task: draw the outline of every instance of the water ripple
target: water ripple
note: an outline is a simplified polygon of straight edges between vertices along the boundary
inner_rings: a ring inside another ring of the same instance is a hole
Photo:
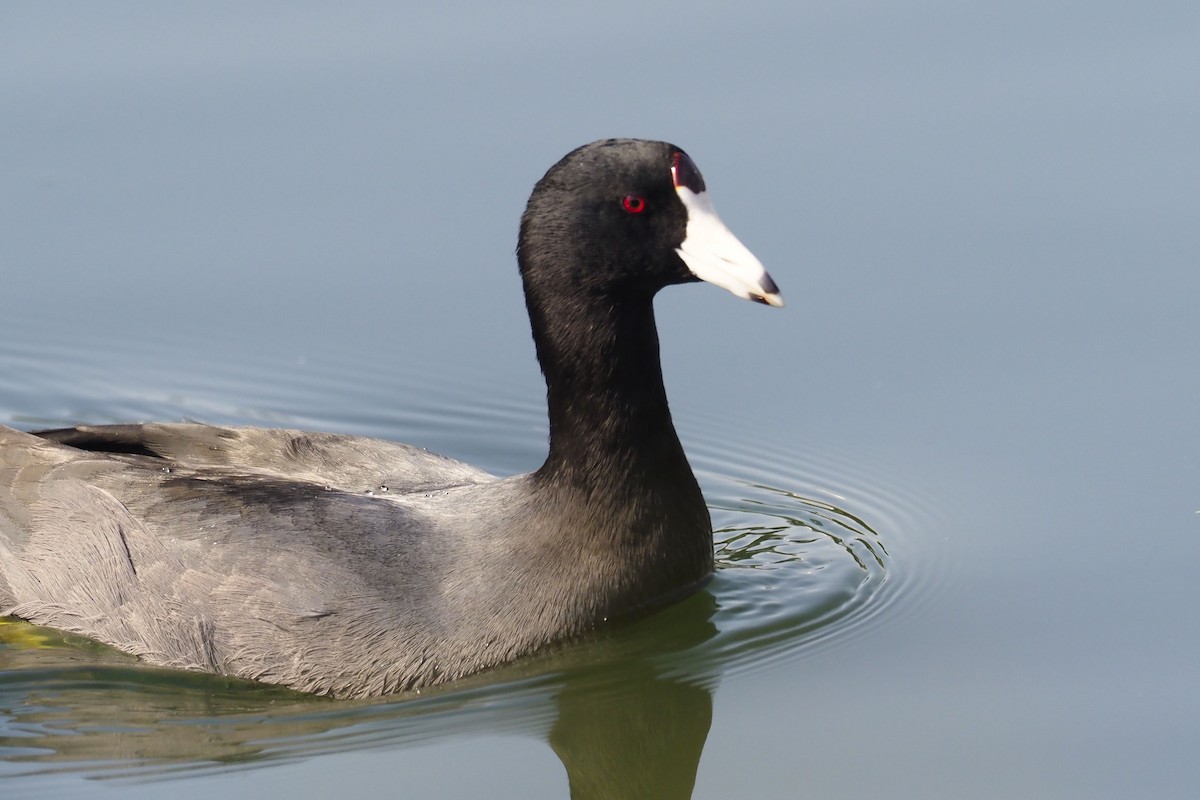
[[[110,650],[21,624],[0,625],[0,775],[62,770],[109,776],[160,776],[239,768],[258,763],[485,729],[544,729],[561,709],[563,695],[582,690],[589,699],[624,694],[644,665],[684,683],[711,687],[851,641],[914,611],[940,585],[939,565],[913,544],[931,523],[931,512],[912,493],[872,473],[870,465],[838,453],[818,453],[779,439],[767,440],[733,419],[677,407],[677,425],[710,507],[715,533],[717,572],[707,590],[658,614],[563,646],[538,657],[418,696],[338,704],[233,680],[150,669]],[[40,341],[37,353],[0,343],[0,373],[22,375],[22,381],[0,385],[0,403],[9,421],[27,427],[86,421],[198,418],[204,421],[342,430],[417,443],[503,473],[531,469],[544,454],[546,427],[542,391],[528,376],[417,363],[381,370],[374,356],[277,358],[251,353],[231,362],[216,354],[186,362],[162,344],[122,350],[115,364],[75,343]],[[472,386],[487,385],[486,398]]]

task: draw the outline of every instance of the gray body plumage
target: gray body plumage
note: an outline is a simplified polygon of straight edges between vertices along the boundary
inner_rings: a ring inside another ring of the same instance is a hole
[[[356,437],[286,431],[178,424],[137,426],[160,456],[89,453],[7,428],[0,428],[0,613],[101,640],[158,665],[226,674],[343,696],[384,694],[450,680],[516,658],[586,626],[571,621],[604,618],[607,592],[586,592],[588,583],[604,584],[616,571],[611,542],[597,541],[591,551],[560,530],[573,516],[557,488],[540,489],[531,474],[503,479],[420,449]],[[581,598],[589,598],[596,608],[579,608]],[[594,520],[579,519],[580,529],[593,527]]]

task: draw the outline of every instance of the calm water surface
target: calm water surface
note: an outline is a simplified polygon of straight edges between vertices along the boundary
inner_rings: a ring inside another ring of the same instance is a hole
[[[570,147],[609,134],[668,138],[687,148],[702,169],[723,217],[775,275],[789,307],[765,310],[704,285],[670,290],[657,301],[666,380],[679,431],[712,509],[720,569],[708,590],[660,614],[421,697],[340,703],[227,680],[149,669],[109,650],[20,624],[0,624],[0,792],[5,798],[209,796],[622,797],[1197,797],[1194,750],[1200,738],[1200,590],[1191,570],[1200,557],[1200,226],[1199,12],[1190,3],[1155,3],[761,4],[455,5],[415,11],[372,4],[179,8],[8,5],[0,20],[0,423],[25,428],[149,419],[288,426],[374,435],[419,444],[504,474],[535,469],[545,452],[544,402],[513,259],[517,220],[531,184]]]

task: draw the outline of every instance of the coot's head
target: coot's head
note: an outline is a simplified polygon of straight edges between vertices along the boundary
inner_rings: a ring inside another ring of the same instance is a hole
[[[532,308],[584,302],[617,302],[650,297],[666,285],[702,280],[721,286],[738,296],[775,306],[784,305],[775,284],[754,255],[736,239],[716,215],[699,170],[683,150],[669,143],[626,139],[596,141],[572,151],[550,169],[535,187],[522,219],[518,253],[528,301]]]

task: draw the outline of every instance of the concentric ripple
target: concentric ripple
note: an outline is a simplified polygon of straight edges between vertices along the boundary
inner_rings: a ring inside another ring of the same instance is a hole
[[[18,623],[0,624],[0,776],[66,770],[106,776],[161,777],[375,746],[429,741],[431,737],[483,730],[536,731],[601,699],[625,696],[650,679],[716,691],[721,682],[796,659],[868,632],[889,618],[889,609],[912,609],[915,597],[937,583],[905,556],[906,543],[929,516],[917,501],[872,476],[863,465],[807,451],[777,439],[765,445],[727,421],[676,410],[677,425],[710,507],[715,531],[717,574],[704,591],[658,614],[613,628],[517,664],[423,694],[365,702],[332,702],[234,680],[152,669],[102,647]],[[544,449],[545,423],[542,397],[512,376],[411,371],[434,377],[434,387],[406,385],[403,370],[372,374],[371,383],[361,385],[362,365],[316,359],[224,365],[218,360],[173,376],[161,368],[172,361],[169,353],[141,379],[148,384],[177,383],[173,392],[155,394],[139,389],[136,381],[110,386],[99,369],[89,374],[85,356],[75,356],[72,376],[58,387],[49,373],[39,374],[38,394],[56,399],[44,405],[27,390],[5,397],[11,425],[108,420],[117,417],[176,419],[188,415],[211,421],[352,431],[423,444],[504,474],[534,467]],[[490,387],[485,401],[466,388],[481,382]],[[86,407],[100,395],[110,396],[105,405]],[[22,354],[8,350],[0,359],[19,360]],[[198,370],[206,375],[204,387],[192,377]]]

